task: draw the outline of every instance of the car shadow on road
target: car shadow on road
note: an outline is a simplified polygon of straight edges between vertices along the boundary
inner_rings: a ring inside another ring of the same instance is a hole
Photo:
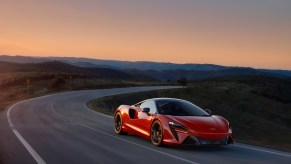
[[[174,145],[176,146],[170,145],[163,145],[164,148],[171,149],[175,149],[181,151],[186,151],[203,152],[216,152],[231,151],[231,145]]]
[[[123,136],[118,136],[126,140],[128,140],[132,142],[137,143],[141,145],[162,150],[162,149],[175,150],[183,151],[188,152],[221,152],[234,151],[230,148],[234,145],[163,145],[159,147],[154,146],[150,141],[141,137],[135,136],[137,135],[128,134]]]

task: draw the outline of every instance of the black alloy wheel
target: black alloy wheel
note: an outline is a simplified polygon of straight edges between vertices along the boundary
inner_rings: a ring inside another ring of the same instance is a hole
[[[124,134],[126,133],[122,131],[122,120],[121,113],[119,112],[115,114],[114,119],[114,125],[115,133],[118,134]]]
[[[151,128],[151,134],[150,136],[152,144],[154,144],[156,146],[161,146],[163,142],[163,128],[160,122],[160,121],[157,120],[153,122]]]

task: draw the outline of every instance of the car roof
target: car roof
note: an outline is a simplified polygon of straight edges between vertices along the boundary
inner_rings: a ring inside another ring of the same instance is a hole
[[[182,99],[172,98],[163,97],[161,98],[153,98],[144,100],[139,102],[133,105],[136,106],[134,105],[139,105],[147,101],[154,101],[163,100],[167,100],[182,101],[187,101]]]
[[[155,98],[147,99],[141,102],[150,101],[164,100],[172,100],[183,101],[187,101],[182,99],[172,98],[163,97],[161,98]]]

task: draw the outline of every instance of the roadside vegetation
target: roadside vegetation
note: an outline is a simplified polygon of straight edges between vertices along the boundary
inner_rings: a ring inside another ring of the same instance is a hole
[[[115,109],[122,104],[127,104],[131,105],[145,99],[157,97],[171,97],[185,99],[190,101],[205,109],[210,109],[214,115],[220,115],[226,117],[230,122],[233,128],[234,136],[237,141],[288,151],[291,151],[291,79],[285,79],[261,76],[239,76],[237,77],[232,77],[216,78],[189,82],[187,88],[144,92],[136,93],[124,94],[97,99],[90,102],[88,104],[92,109],[106,114],[112,115]]]
[[[5,76],[0,73],[0,111],[4,110],[8,106],[18,101],[25,99],[58,92],[77,90],[94,89],[110,88],[123,87],[135,86],[162,85],[170,85],[170,83],[160,82],[138,81],[134,81],[115,79],[107,79],[97,78],[75,74],[66,74],[44,73],[36,73],[31,72],[27,73],[14,73],[10,74],[6,73]]]

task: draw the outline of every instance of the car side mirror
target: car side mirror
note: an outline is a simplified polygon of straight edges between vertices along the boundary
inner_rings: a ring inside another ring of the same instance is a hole
[[[212,115],[211,110],[207,109],[204,110],[210,115]]]
[[[142,111],[146,113],[148,113],[150,110],[150,108],[143,108]]]

